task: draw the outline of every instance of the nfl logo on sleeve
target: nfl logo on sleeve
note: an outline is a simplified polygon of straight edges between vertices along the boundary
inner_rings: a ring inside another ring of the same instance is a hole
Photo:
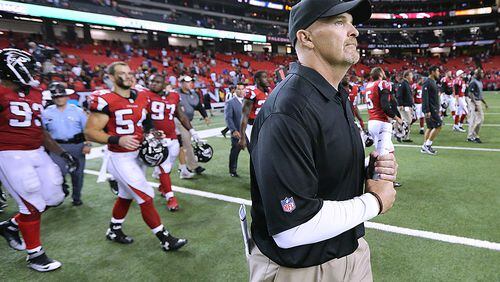
[[[293,197],[285,197],[285,199],[281,200],[281,205],[284,212],[286,212],[290,213],[295,210],[296,206]]]

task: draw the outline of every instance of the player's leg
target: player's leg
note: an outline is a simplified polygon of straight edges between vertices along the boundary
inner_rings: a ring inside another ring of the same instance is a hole
[[[140,206],[142,216],[144,221],[161,242],[162,249],[166,251],[171,250],[175,250],[181,247],[187,243],[187,240],[173,237],[165,228],[155,207],[153,202],[154,194],[154,190],[147,181],[138,163],[136,155],[134,157],[133,153],[123,153],[121,154],[112,154],[110,158],[110,164],[116,174],[116,178],[128,185],[119,188],[126,191]]]
[[[168,145],[168,151],[169,153],[168,157],[159,167],[160,172],[159,176],[160,180],[160,191],[162,195],[166,198],[167,202],[167,208],[171,211],[175,211],[179,209],[179,205],[172,189],[170,174],[173,165],[179,154],[180,148],[179,142],[176,140],[172,140]]]
[[[0,179],[19,206],[19,213],[11,219],[0,223],[0,235],[4,237],[8,241],[10,246],[18,250],[26,249],[28,255],[27,259],[29,267],[41,272],[52,271],[63,265],[59,262],[48,258],[41,244],[40,236],[41,214],[45,209],[47,205],[46,199],[43,194],[43,184],[35,168],[38,163],[44,159],[40,148],[39,150],[21,151],[4,151],[0,152]],[[19,238],[19,230],[24,239],[24,241]],[[59,173],[59,183],[62,183],[60,173]],[[58,172],[59,168],[51,162]],[[47,154],[44,152],[46,158],[50,159]]]
[[[115,163],[119,163],[120,160],[113,162],[111,160],[111,152],[108,161],[108,171],[112,174],[116,181],[118,190],[117,193],[117,198],[113,207],[112,214],[108,230],[106,232],[106,239],[123,244],[129,244],[133,242],[133,238],[132,238],[124,233],[122,228],[131,203],[133,200],[133,196],[129,192],[126,181],[122,178],[120,172],[118,171],[120,168],[113,165]]]
[[[188,179],[193,178],[195,174],[189,171],[187,167],[183,139],[181,134],[176,129],[177,137],[180,146],[178,158],[179,158],[179,162],[180,178],[183,179]]]
[[[463,128],[463,124],[466,117],[467,117],[468,111],[467,103],[466,102],[465,97],[460,97],[459,100],[460,107],[461,109],[461,113],[459,123],[458,125],[462,132],[466,132],[465,131]]]
[[[54,207],[60,205],[64,200],[65,195],[62,188],[63,178],[59,166],[54,163],[47,153],[43,149],[36,152],[40,155],[37,159],[36,168],[36,172],[41,183],[41,191],[42,195],[45,200],[46,204],[50,207]]]

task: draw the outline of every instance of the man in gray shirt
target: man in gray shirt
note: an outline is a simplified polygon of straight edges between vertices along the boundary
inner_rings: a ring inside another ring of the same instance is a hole
[[[482,143],[479,137],[479,131],[482,124],[484,120],[484,114],[482,106],[483,102],[487,110],[488,106],[483,97],[482,91],[483,87],[481,80],[483,76],[483,70],[478,68],[475,72],[475,74],[470,83],[469,88],[467,101],[469,110],[469,115],[468,119],[469,125],[467,141],[477,143]]]
[[[193,79],[189,76],[185,76],[180,79],[181,84],[181,88],[179,88],[178,92],[180,95],[180,104],[185,114],[188,118],[190,122],[192,122],[194,115],[195,110],[199,111],[204,119],[206,124],[209,125],[211,120],[208,117],[199,94],[193,90]],[[182,140],[181,146],[185,151],[185,156],[187,164],[188,169],[200,175],[205,169],[199,165],[197,158],[194,154],[193,149],[191,145],[191,133],[187,130],[176,120],[176,128],[180,131]]]

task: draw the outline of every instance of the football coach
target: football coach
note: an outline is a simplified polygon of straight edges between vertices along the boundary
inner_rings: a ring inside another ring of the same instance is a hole
[[[252,133],[250,173],[251,177],[252,217],[251,234],[255,243],[248,259],[251,281],[372,281],[369,246],[363,238],[365,231],[363,222],[389,210],[394,203],[396,194],[393,185],[397,172],[397,164],[393,155],[378,156],[372,153],[372,165],[365,169],[365,155],[359,131],[355,124],[347,94],[339,84],[349,68],[359,60],[356,38],[359,34],[354,25],[368,20],[371,15],[371,3],[367,0],[342,1],[338,0],[302,0],[292,8],[289,21],[289,37],[296,50],[298,62],[291,64],[287,77],[278,84],[262,108],[255,121]],[[380,175],[380,180],[371,180],[368,171],[374,171]]]

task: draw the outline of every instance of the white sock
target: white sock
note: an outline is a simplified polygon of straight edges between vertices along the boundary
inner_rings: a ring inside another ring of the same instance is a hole
[[[421,127],[420,130],[424,130],[424,127]]]
[[[27,249],[26,251],[30,254],[32,254],[38,252],[42,250],[42,248],[43,247],[39,246],[33,249]]]
[[[462,123],[459,122],[458,125],[458,127],[462,127]]]
[[[181,170],[181,172],[186,173],[188,173],[189,172],[186,165],[185,164],[183,165],[179,165],[179,167]]]
[[[165,198],[168,200],[173,197],[174,197],[174,192],[172,191],[170,192],[169,192],[165,194]]]
[[[164,227],[161,223],[159,226],[153,229],[152,230],[153,234],[159,233],[158,232],[163,230]]]
[[[425,142],[426,147],[427,146],[431,146],[433,142],[434,141],[428,140]]]
[[[111,219],[111,223],[116,224],[121,224],[125,221],[124,217],[123,219],[115,219],[113,216]]]
[[[18,226],[18,224],[14,217],[10,219],[10,222],[16,226]]]

